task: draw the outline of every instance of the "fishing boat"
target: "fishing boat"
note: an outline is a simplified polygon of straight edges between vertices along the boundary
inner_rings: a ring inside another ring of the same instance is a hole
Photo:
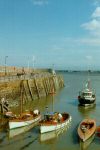
[[[18,116],[13,117],[15,116],[9,118],[9,129],[14,129],[23,127],[28,126],[35,123],[40,121],[41,119],[41,115],[40,114],[36,115],[35,116],[34,112],[30,112],[32,111],[21,114],[21,116],[16,117]]]
[[[53,131],[64,128],[65,126],[69,125],[72,119],[72,117],[67,113],[66,112],[64,113],[51,112],[49,113],[48,113],[44,115],[44,119],[40,121],[40,133],[44,133],[48,132]]]
[[[51,139],[51,141],[57,138],[59,138],[57,137],[64,133],[64,131],[67,131],[69,129],[70,125],[69,123],[69,126],[67,126],[63,128],[49,132],[43,133],[45,134],[40,134],[40,138],[39,136],[40,142],[50,141]]]
[[[14,114],[10,111],[6,112],[5,116],[8,118],[8,128],[10,129],[14,129],[23,127],[28,126],[34,124],[36,124],[37,121],[37,123],[41,120],[41,116],[40,113],[38,109],[31,111],[33,110],[29,111],[24,111],[23,113],[23,89],[21,85],[21,91],[22,89],[21,93],[20,108],[20,114],[18,115]]]
[[[33,123],[29,125],[22,127],[16,128],[9,130],[7,130],[7,135],[9,139],[15,137],[19,136],[21,134],[25,133],[31,129],[38,124],[37,123],[36,121],[35,123]]]
[[[79,139],[83,142],[85,142],[89,139],[95,134],[96,128],[96,123],[94,119],[86,119],[82,120],[78,127],[78,133]]]
[[[47,110],[44,116],[44,117],[40,122],[40,133],[46,133],[52,131],[56,131],[56,130],[64,128],[66,125],[69,125],[72,119],[72,117],[67,113],[66,112],[62,113],[58,112],[54,112],[54,94],[55,96],[54,88],[51,90],[53,91],[51,95],[53,96],[51,96],[52,98],[52,111],[50,112],[48,111],[48,107],[46,107]]]
[[[87,106],[95,104],[96,99],[95,90],[91,89],[90,86],[90,80],[88,80],[87,84],[86,82],[86,87],[81,91],[79,93],[78,100],[80,105]]]

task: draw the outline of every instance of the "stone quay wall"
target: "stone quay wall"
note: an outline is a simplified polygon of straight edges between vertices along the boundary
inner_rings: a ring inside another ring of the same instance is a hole
[[[48,96],[51,92],[52,94],[52,90],[56,91],[55,92],[62,88],[64,85],[63,77],[57,74],[53,74],[48,72],[43,71],[40,72],[24,74],[20,74],[7,76],[1,76],[0,79],[0,100],[3,97],[9,100],[11,99],[14,100],[21,95],[21,87],[23,87],[24,99],[25,103],[26,102],[30,100],[40,99],[40,98]]]

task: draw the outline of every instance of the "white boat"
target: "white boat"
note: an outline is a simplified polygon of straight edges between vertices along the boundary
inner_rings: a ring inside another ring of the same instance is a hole
[[[90,105],[95,104],[96,98],[95,91],[90,88],[90,81],[88,81],[86,85],[85,89],[83,89],[83,90],[79,92],[78,100],[80,105],[86,106]]]
[[[19,117],[14,117],[9,119],[9,129],[14,129],[22,127],[28,126],[35,123],[40,121],[41,119],[41,115],[40,114],[36,116],[34,116],[34,113],[29,113],[31,112],[28,113],[24,114],[26,113],[23,114]]]
[[[31,129],[38,124],[36,123],[38,122],[34,123],[33,123],[27,126],[16,128],[8,130],[8,133],[7,131],[8,134],[7,133],[8,137],[9,139],[17,136],[21,134],[23,134]]]
[[[48,107],[46,107],[47,109],[47,111],[45,115],[44,114],[44,118],[40,121],[40,133],[46,133],[51,131],[55,131],[59,129],[63,128],[71,122],[72,118],[68,113],[64,112],[65,113],[54,112],[54,96],[55,92],[52,92],[52,112],[48,112]],[[54,91],[54,89],[51,90]]]
[[[63,128],[49,132],[43,133],[45,134],[40,134],[40,138],[39,138],[41,143],[42,142],[53,140],[59,136],[65,131],[67,131],[70,126],[70,124],[67,126],[66,126]]]
[[[23,92],[24,91],[21,91],[21,95],[20,106],[20,114],[18,116],[13,114],[12,112],[6,112],[5,116],[8,117],[8,127],[10,130],[13,129],[19,128],[31,125],[36,123],[37,121],[39,124],[40,119],[41,121],[41,116],[39,110],[35,109],[37,110],[31,111],[27,111],[23,112],[23,94],[22,96]],[[23,90],[23,86],[21,84],[21,90]]]
[[[59,115],[58,114],[60,113],[49,113],[45,115],[43,120],[41,120],[40,125],[40,133],[44,133],[57,130],[63,128],[68,125],[69,125],[70,121],[71,123],[72,117],[67,113],[61,113],[62,116],[63,117],[59,119]]]

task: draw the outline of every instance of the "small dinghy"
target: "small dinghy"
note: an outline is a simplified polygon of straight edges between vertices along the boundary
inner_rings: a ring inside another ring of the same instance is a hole
[[[81,141],[85,142],[86,141],[94,135],[96,130],[96,123],[94,119],[86,119],[82,120],[83,121],[79,124],[78,129],[78,135]]]

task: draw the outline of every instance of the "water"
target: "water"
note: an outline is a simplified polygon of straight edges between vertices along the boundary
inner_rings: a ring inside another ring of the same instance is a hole
[[[78,125],[82,119],[90,117],[91,118],[95,118],[98,126],[99,124],[100,126],[100,108],[99,110],[100,104],[100,75],[98,74],[91,74],[90,77],[92,86],[96,91],[96,106],[91,108],[84,109],[83,107],[79,107],[78,104],[77,95],[78,97],[78,92],[81,90],[87,79],[87,74],[85,73],[63,73],[64,80],[65,84],[65,87],[54,96],[53,107],[54,111],[67,112],[72,116],[72,121],[70,125],[66,128],[55,133],[56,132],[49,133],[42,135],[39,132],[39,126],[35,126],[34,128],[27,132],[18,135],[13,137],[12,135],[11,136],[9,135],[13,133],[4,132],[6,131],[1,131],[0,136],[0,149],[3,150],[12,150],[10,149],[19,150],[29,150],[33,149],[38,150],[65,150],[81,150],[85,149],[90,150],[100,150],[100,138],[96,137],[94,137],[94,139],[90,145],[86,144],[85,148],[80,145],[77,134],[77,129]],[[48,106],[50,111],[52,110],[52,98],[50,95],[48,98],[37,100],[31,103],[30,102],[27,104],[26,109],[28,109],[28,107],[35,108],[39,108],[42,114],[46,113],[45,112],[45,107]],[[18,133],[20,132],[16,130],[12,132],[14,133],[13,134]]]

